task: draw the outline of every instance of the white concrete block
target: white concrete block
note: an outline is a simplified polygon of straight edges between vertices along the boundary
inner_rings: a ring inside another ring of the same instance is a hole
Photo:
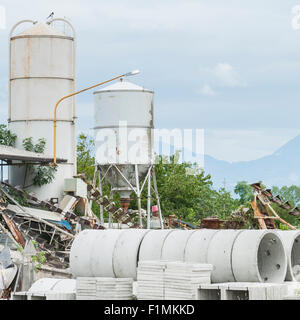
[[[246,282],[229,282],[227,283],[223,283],[203,285],[199,286],[197,295],[197,299],[202,300],[280,300],[287,295],[287,286],[283,284],[262,283]]]

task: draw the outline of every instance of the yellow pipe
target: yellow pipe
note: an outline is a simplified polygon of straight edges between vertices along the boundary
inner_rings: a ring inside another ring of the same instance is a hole
[[[54,161],[52,165],[55,166],[56,166],[56,131],[57,123],[56,125],[57,120],[56,116],[57,110],[59,103],[65,99],[78,94],[80,93],[96,87],[106,83],[117,79],[128,75],[129,74],[124,74],[119,76],[118,76],[109,80],[107,80],[105,81],[89,87],[76,92],[63,97],[56,103],[54,111],[54,158],[53,156]]]

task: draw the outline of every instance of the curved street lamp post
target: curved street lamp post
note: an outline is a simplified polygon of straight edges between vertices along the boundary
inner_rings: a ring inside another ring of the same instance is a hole
[[[135,75],[139,73],[141,71],[137,70],[134,70],[134,71],[126,73],[105,81],[89,87],[76,92],[72,93],[61,98],[56,104],[54,110],[54,145],[53,162],[52,166],[56,166],[56,150],[57,142],[56,144],[57,138],[56,134],[57,122],[57,109],[60,102],[68,98],[78,94],[96,87],[109,82],[115,80],[119,78]]]

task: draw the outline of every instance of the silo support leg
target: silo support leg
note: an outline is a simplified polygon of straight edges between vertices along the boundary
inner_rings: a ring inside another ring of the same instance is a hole
[[[139,165],[135,164],[135,170],[136,186],[137,201],[138,205],[139,219],[139,223],[141,229],[143,227],[141,211],[141,197],[139,183],[138,166]]]
[[[109,210],[109,223],[108,221],[109,225],[109,229],[113,228],[112,227],[112,214]],[[110,200],[113,201],[113,193],[111,190],[110,195]]]
[[[151,176],[149,173],[148,178],[148,187],[147,204],[147,229],[150,229],[151,209]]]
[[[141,209],[141,199],[140,194],[137,199],[138,203],[139,218],[139,222],[141,229],[143,226],[142,220]]]
[[[96,184],[97,168],[97,166],[95,166],[93,180],[93,186],[95,189]],[[91,199],[89,202],[89,207],[92,211],[92,206],[93,202]],[[87,213],[87,208],[85,208],[85,216]]]
[[[102,199],[103,194],[102,183],[101,176],[101,172],[100,170],[98,171],[99,177],[99,192]],[[104,211],[103,206],[104,205],[100,204],[100,221],[103,226],[104,223]]]
[[[158,208],[160,219],[161,229],[164,229],[163,220],[161,210],[159,196],[158,192],[157,185],[156,177],[154,167],[153,169],[153,180],[154,190],[156,198],[156,200]]]

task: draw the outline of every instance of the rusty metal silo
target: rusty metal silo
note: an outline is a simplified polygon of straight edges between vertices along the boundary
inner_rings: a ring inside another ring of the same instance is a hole
[[[25,20],[18,23],[11,29],[9,47],[10,63],[9,68],[10,72],[9,89],[9,129],[17,135],[16,147],[21,148],[24,139],[32,136],[35,144],[39,138],[44,138],[46,142],[44,153],[51,156],[53,148],[53,112],[55,104],[61,97],[75,91],[75,32],[73,27],[66,19],[54,19],[47,23]],[[29,186],[27,190],[35,192],[40,199],[62,198],[65,178],[69,178],[76,174],[76,147],[75,124],[76,114],[74,97],[63,102],[58,114],[57,125],[57,131],[58,143],[57,154],[59,158],[67,159],[67,163],[59,164],[54,181],[49,184],[38,187],[32,185],[32,177],[24,167],[12,166],[9,170],[9,181],[14,185]],[[60,20],[72,29],[73,34],[70,36],[52,26],[55,20]],[[34,24],[22,32],[14,34],[16,27],[25,22]]]

